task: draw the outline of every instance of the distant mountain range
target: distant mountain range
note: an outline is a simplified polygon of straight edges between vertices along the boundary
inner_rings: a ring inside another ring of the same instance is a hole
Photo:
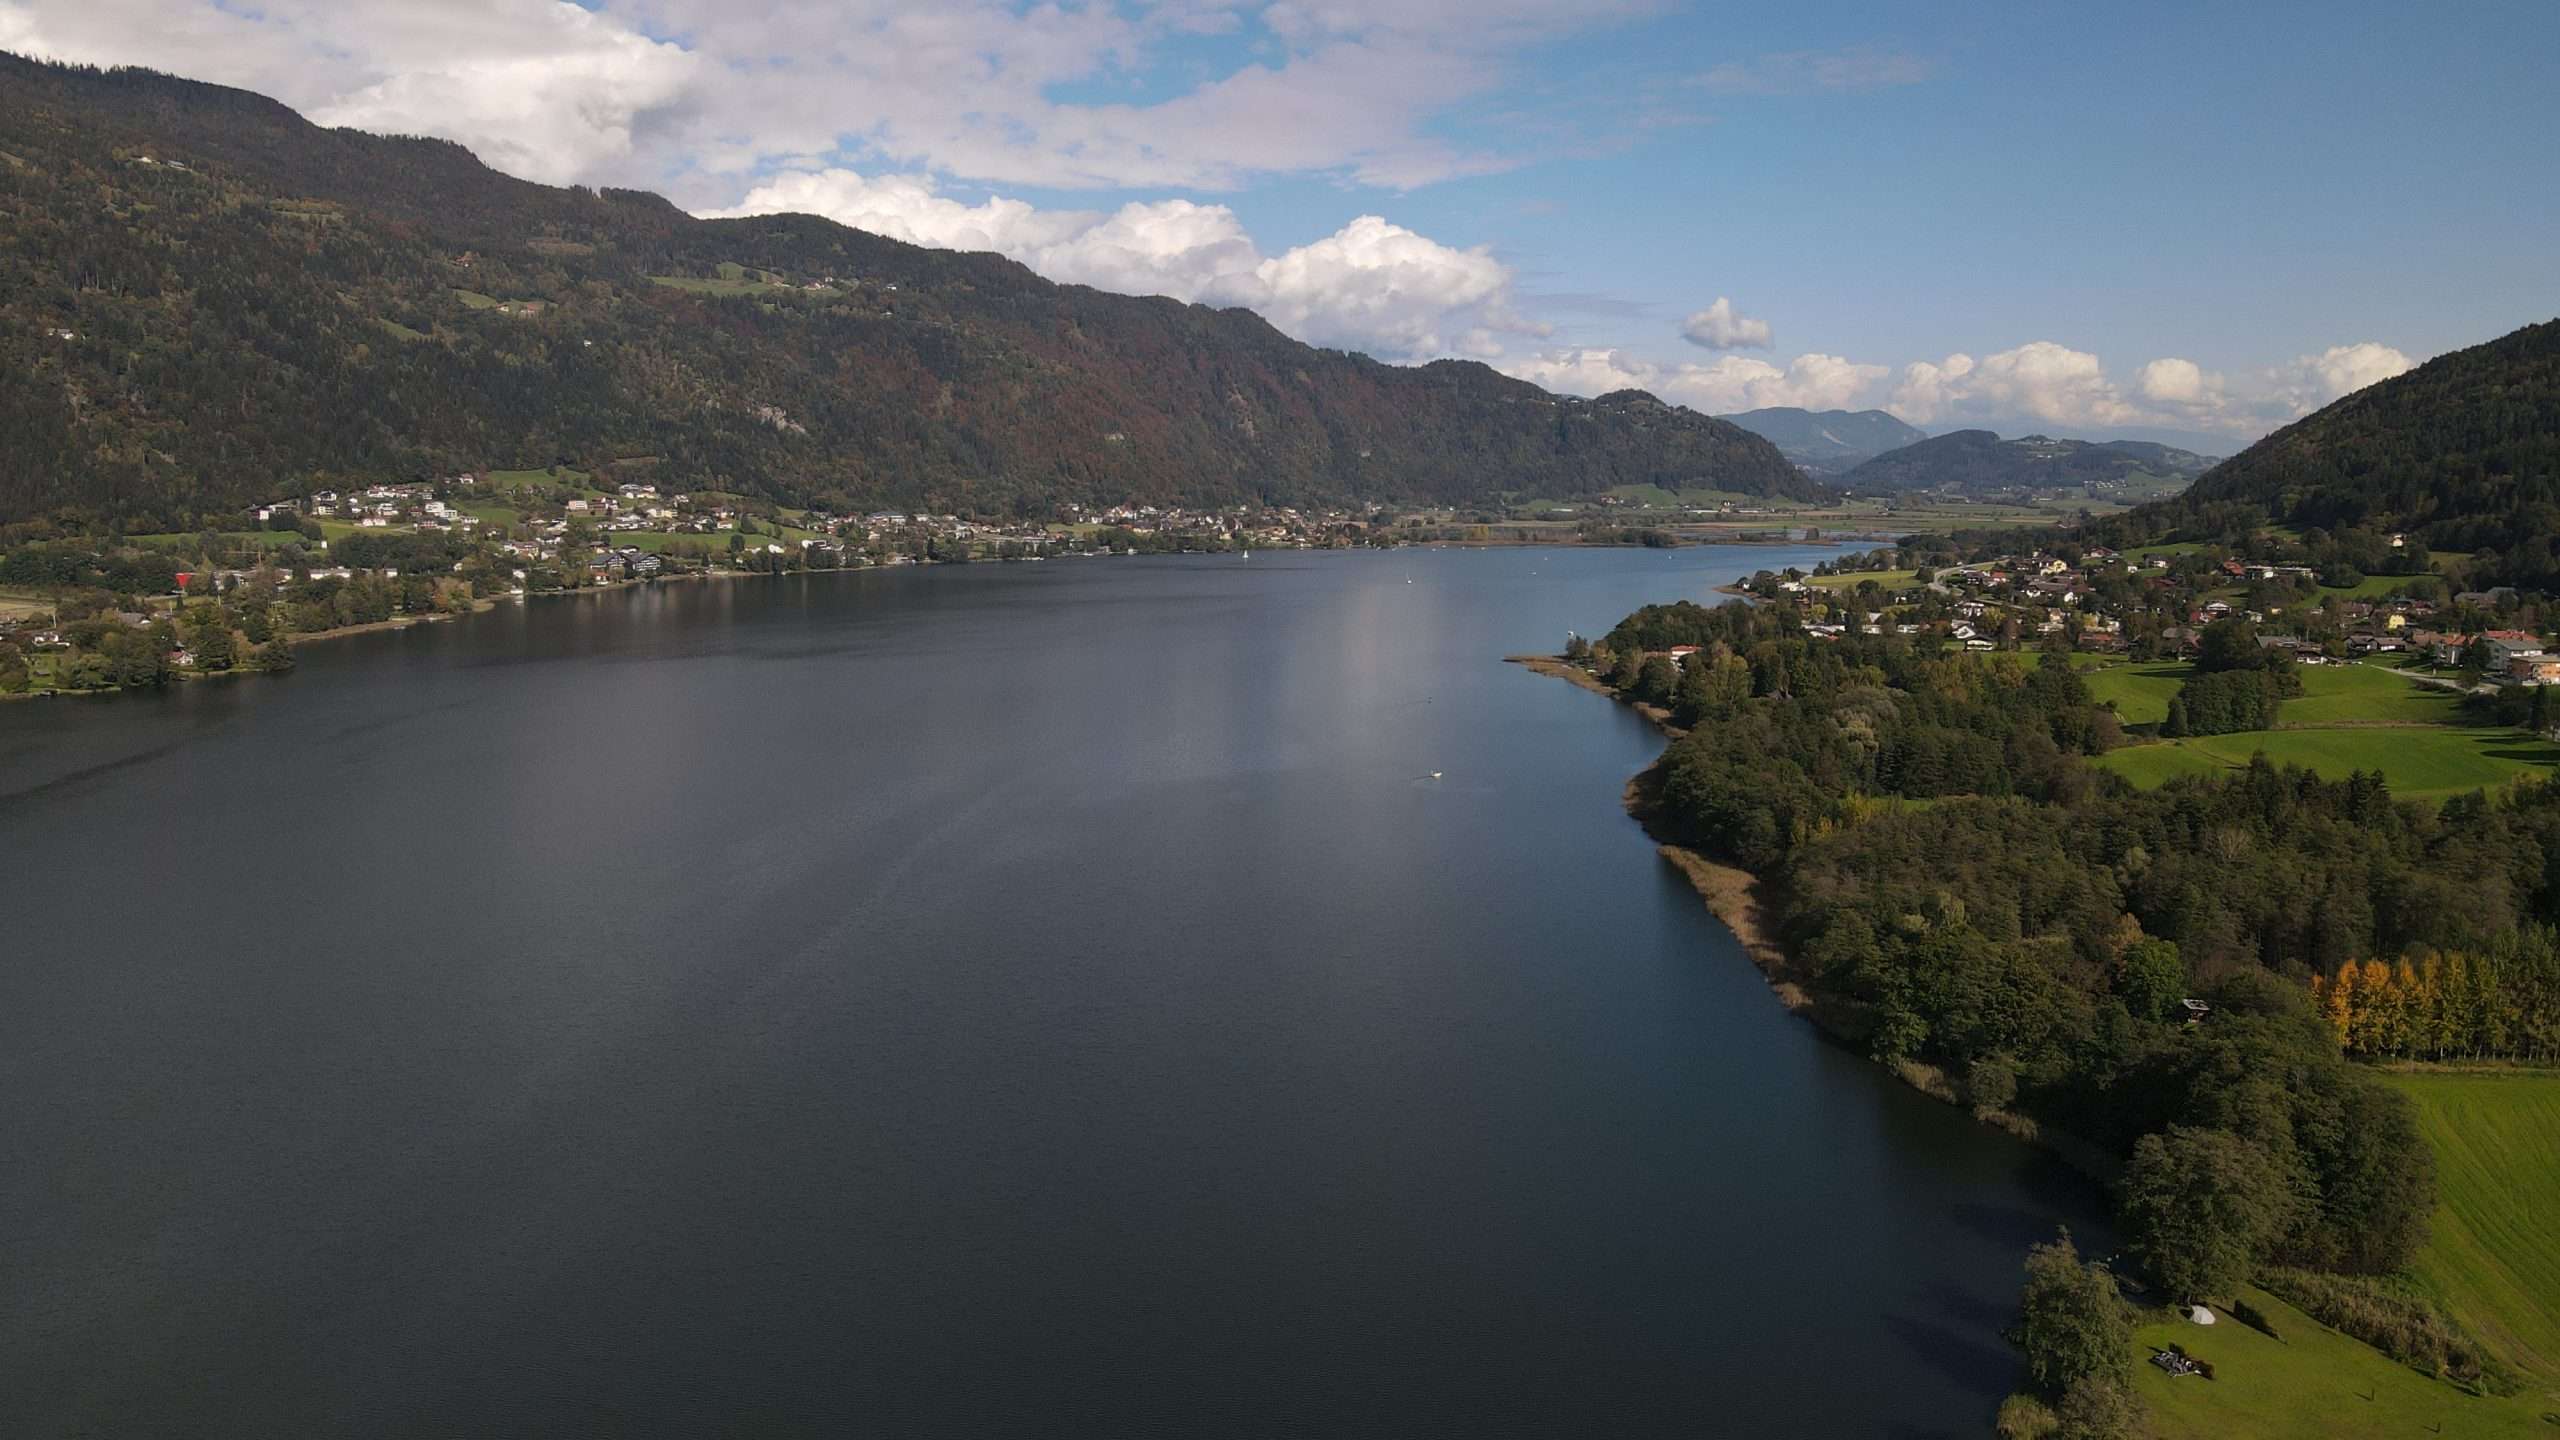
[[[1813,474],[1828,476],[1842,474],[1873,457],[1925,439],[1927,434],[1883,410],[1838,410],[1814,411],[1793,407],[1771,407],[1717,417],[1769,439],[1786,458]]]
[[[1563,499],[1632,484],[1814,499],[1823,489],[1759,435],[1639,392],[1563,397],[1469,361],[1406,367],[1296,342],[1255,314],[1055,284],[1002,257],[920,248],[802,214],[702,221],[645,192],[545,187],[493,172],[456,144],[319,128],[264,96],[141,71],[68,68],[0,55],[0,523],[39,517],[149,529],[189,528],[306,490],[517,466],[644,467],[652,482],[803,506],[1045,516],[1067,503],[1495,504],[1520,495]]]
[[[2039,495],[2068,491],[2130,503],[2160,498],[2184,488],[2216,463],[2216,459],[2187,450],[2145,441],[2088,441],[2032,435],[2006,440],[1992,431],[1976,429],[1927,438],[1877,456],[1845,472],[1838,483],[1866,493],[1943,492],[1974,498]]]

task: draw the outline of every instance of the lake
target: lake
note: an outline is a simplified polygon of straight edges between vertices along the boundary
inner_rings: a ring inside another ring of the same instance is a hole
[[[2002,1341],[2027,1245],[2096,1202],[2052,1161],[1908,1090],[1790,1016],[1619,804],[1660,739],[1628,710],[1500,660],[1823,549],[1274,553],[941,567],[660,586],[532,601],[451,623],[309,645],[291,677],[196,683],[162,695],[0,706],[0,851],[9,877],[0,969],[0,1432],[12,1434],[965,1434],[1978,1436],[2018,1372]]]

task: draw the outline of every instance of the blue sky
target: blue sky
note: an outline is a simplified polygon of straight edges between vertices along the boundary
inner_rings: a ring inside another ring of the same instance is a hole
[[[1088,6],[875,0],[271,0],[254,9],[197,0],[0,0],[0,47],[87,61],[142,63],[269,91],[328,123],[449,134],[532,179],[645,184],[704,214],[804,208],[922,243],[1001,250],[1058,279],[1258,309],[1296,335],[1401,361],[1465,355],[1563,389],[1641,385],[1706,410],[1783,403],[1885,405],[1920,423],[2095,434],[2177,432],[2233,444],[2410,363],[2560,313],[2560,3],[2083,6],[2040,3],[1705,5],[1527,0],[1173,0]]]

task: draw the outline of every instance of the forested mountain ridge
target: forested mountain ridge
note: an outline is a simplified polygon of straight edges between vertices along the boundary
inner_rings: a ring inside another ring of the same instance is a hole
[[[1771,440],[1788,459],[1817,474],[1832,475],[1845,471],[1874,456],[1926,438],[1925,433],[1885,411],[1808,410],[1796,407],[1768,407],[1719,417]]]
[[[2005,440],[1990,430],[1970,429],[1928,438],[1877,456],[1847,472],[1839,482],[1856,489],[1886,491],[1953,489],[1971,495],[2073,488],[2168,484],[2200,475],[2213,463],[2208,457],[2166,445],[2133,441],[2093,442],[2034,435]]]
[[[2403,532],[2437,554],[2472,555],[2471,579],[2560,591],[2560,319],[2533,324],[2487,343],[2442,355],[2403,375],[2364,388],[2272,434],[2208,473],[2184,495],[2123,519],[2139,531],[2222,529],[2256,517],[2309,530]]]
[[[1571,496],[1631,483],[1806,497],[1820,492],[1761,437],[1633,390],[1591,400],[1557,396],[1469,361],[1403,367],[1292,341],[1254,314],[1056,285],[1003,257],[921,249],[803,215],[698,221],[652,194],[546,187],[500,175],[448,142],[323,130],[265,97],[141,71],[61,68],[0,54],[0,522],[40,516],[172,527],[320,486],[505,466],[648,459],[677,485],[850,509],[879,505],[1035,515],[1072,503],[1478,502],[1506,495]]]

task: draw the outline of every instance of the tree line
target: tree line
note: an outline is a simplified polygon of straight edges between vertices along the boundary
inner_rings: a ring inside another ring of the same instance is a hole
[[[1810,636],[1780,608],[1679,605],[1642,609],[1589,648],[1592,662],[1623,691],[1667,703],[1689,731],[1664,753],[1652,823],[1664,836],[1752,868],[1802,978],[1844,1030],[1882,1060],[1931,1066],[1976,1105],[2010,1110],[2095,1142],[2121,1159],[2129,1254],[2173,1295],[2227,1296],[2259,1266],[2376,1273],[2398,1268],[2420,1243],[2434,1194],[2431,1161],[2406,1100],[2351,1064],[2309,990],[2309,977],[2425,945],[2504,955],[2531,949],[2528,930],[2560,922],[2560,881],[2542,857],[2560,854],[2560,791],[2535,785],[2428,806],[2396,801],[2378,775],[2334,781],[2268,763],[2143,791],[2087,762],[2119,737],[2065,657],[1966,656],[1927,636]],[[1672,646],[1698,648],[1665,674]]]

